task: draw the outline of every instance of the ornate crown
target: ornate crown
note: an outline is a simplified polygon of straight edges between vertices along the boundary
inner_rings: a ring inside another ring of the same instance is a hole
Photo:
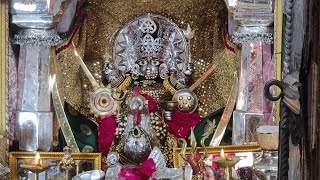
[[[168,19],[162,16],[150,14],[139,17],[130,22],[121,29],[115,40],[113,55],[114,64],[121,72],[130,72],[134,79],[139,72],[139,67],[138,62],[143,59],[147,60],[156,59],[161,63],[160,69],[166,69],[166,73],[173,72],[184,72],[188,66],[189,60],[188,44],[183,32],[177,25]]]

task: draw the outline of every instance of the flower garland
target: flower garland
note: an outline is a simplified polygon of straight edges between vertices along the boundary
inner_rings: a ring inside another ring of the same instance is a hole
[[[108,116],[108,117],[101,119],[100,117],[96,119],[97,123],[99,124],[98,129],[98,151],[104,154],[108,154],[112,145],[113,140],[116,128],[117,127],[116,122],[115,116]]]

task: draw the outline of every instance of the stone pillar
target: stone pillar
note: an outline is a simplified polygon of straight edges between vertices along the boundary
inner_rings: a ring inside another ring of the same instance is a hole
[[[53,139],[53,121],[50,103],[50,83],[49,60],[50,48],[60,42],[60,38],[55,32],[53,25],[53,14],[50,13],[49,5],[47,0],[28,1],[20,0],[12,0],[10,4],[10,9],[12,16],[12,23],[21,28],[14,37],[14,43],[21,45],[20,46],[20,51],[18,69],[18,100],[16,122],[17,138],[19,142],[19,149],[25,151],[34,151],[38,150],[45,151],[49,151],[51,147]]]

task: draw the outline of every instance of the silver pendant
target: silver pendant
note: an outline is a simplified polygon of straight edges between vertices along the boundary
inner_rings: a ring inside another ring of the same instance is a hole
[[[124,143],[124,154],[131,160],[137,163],[142,163],[147,160],[150,153],[152,149],[152,145],[148,135],[147,134],[140,126],[135,126],[134,128],[130,130],[126,139]]]

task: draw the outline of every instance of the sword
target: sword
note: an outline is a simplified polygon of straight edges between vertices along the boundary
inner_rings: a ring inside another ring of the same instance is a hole
[[[235,71],[234,76],[234,81],[233,85],[231,89],[231,93],[229,97],[225,108],[219,123],[211,140],[209,146],[219,146],[225,132],[226,128],[228,124],[234,108],[234,105],[235,107],[238,91],[239,86],[237,74]]]

